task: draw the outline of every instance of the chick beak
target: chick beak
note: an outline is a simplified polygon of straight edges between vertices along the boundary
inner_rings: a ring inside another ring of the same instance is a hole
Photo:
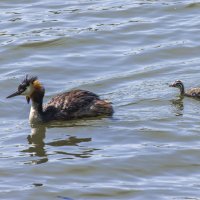
[[[11,98],[17,96],[21,94],[19,91],[16,92],[6,97],[7,98]]]
[[[174,84],[169,84],[169,87],[174,87]]]
[[[29,104],[30,100],[30,97],[26,96],[27,103]]]

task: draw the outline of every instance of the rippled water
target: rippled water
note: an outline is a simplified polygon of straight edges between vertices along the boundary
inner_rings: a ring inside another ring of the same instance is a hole
[[[176,199],[200,199],[199,185],[200,171],[200,102],[189,98],[179,99],[177,90],[167,85],[177,79],[183,80],[186,87],[200,86],[199,76],[200,72],[200,36],[199,32],[200,20],[199,10],[200,2],[191,0],[179,1],[145,0],[131,1],[111,0],[99,1],[95,0],[63,1],[42,0],[30,1],[0,0],[0,75],[0,105],[1,109],[0,136],[0,199],[10,200],[45,199],[60,200],[133,199]],[[80,88],[92,91],[113,102],[115,113],[112,118],[73,121],[62,123],[58,122],[47,126],[30,127],[28,120],[30,106],[23,97],[8,99],[4,98],[14,91],[25,74],[37,75],[43,83],[46,89],[46,102],[55,94],[75,88]]]

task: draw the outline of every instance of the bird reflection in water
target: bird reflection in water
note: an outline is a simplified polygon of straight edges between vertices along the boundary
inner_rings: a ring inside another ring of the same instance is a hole
[[[170,100],[173,108],[175,108],[174,111],[176,116],[182,116],[183,114],[184,106],[183,101],[184,97],[182,96],[180,96],[175,99]]]
[[[78,138],[75,136],[68,136],[68,138],[60,140],[58,140],[46,143],[45,142],[46,129],[51,128],[57,127],[63,128],[63,125],[62,127],[58,126],[48,127],[50,126],[40,125],[32,125],[31,128],[31,133],[27,138],[29,145],[30,145],[28,149],[22,151],[24,152],[28,152],[33,158],[34,156],[34,160],[31,160],[31,164],[39,164],[43,163],[48,162],[48,155],[51,154],[47,152],[46,147],[46,146],[50,146],[55,147],[54,153],[56,154],[60,154],[64,155],[63,159],[73,159],[78,157],[79,158],[87,158],[92,156],[92,153],[99,149],[90,148],[86,148],[82,149],[79,145],[83,142],[91,142],[93,138]],[[63,146],[69,147],[70,146],[77,147],[79,153],[72,152],[67,152],[67,148],[66,147],[66,151],[61,151],[57,150],[56,152],[56,147],[60,147]]]

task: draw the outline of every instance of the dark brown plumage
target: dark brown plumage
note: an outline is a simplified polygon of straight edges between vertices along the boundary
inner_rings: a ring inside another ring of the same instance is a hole
[[[180,95],[189,97],[198,98],[200,99],[200,88],[192,88],[185,91],[183,82],[179,80],[176,81],[168,86],[173,87],[179,88],[180,92]]]
[[[91,92],[84,90],[72,90],[72,91],[61,94],[58,95],[54,97],[45,105],[44,106],[44,112],[46,116],[46,118],[50,119],[51,118],[55,120],[65,120],[81,118],[86,117],[94,117],[104,115],[111,115],[113,114],[113,110],[110,102],[105,101],[100,99],[99,96]]]

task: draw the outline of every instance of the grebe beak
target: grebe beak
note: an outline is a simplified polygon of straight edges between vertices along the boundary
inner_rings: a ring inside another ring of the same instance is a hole
[[[17,96],[21,94],[19,91],[16,92],[6,97],[7,98],[9,98]]]
[[[175,87],[175,84],[169,84],[169,87]]]

